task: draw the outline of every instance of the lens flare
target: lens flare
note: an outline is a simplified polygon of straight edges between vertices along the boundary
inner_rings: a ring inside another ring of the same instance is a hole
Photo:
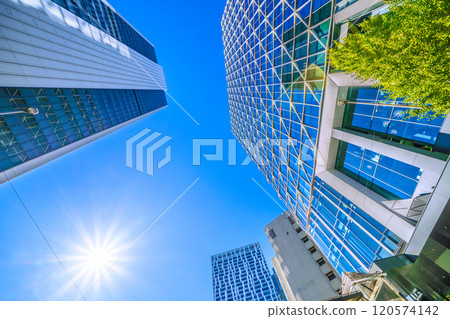
[[[89,262],[91,266],[92,267],[96,269],[100,268],[104,268],[108,266],[109,262],[108,259],[110,259],[108,253],[104,251],[100,250],[96,251],[95,251],[89,256]]]
[[[125,277],[129,275],[126,269],[126,264],[134,260],[124,254],[130,246],[129,237],[130,233],[129,229],[124,229],[119,226],[119,223],[115,223],[102,231],[99,226],[93,228],[89,230],[85,227],[77,225],[78,234],[76,241],[72,240],[65,245],[70,253],[63,255],[61,259],[71,276],[73,281],[68,282],[63,286],[53,295],[52,299],[58,299],[74,288],[73,282],[79,287],[78,295],[82,293],[90,299],[96,299],[100,292],[101,287],[106,286],[107,290],[111,291],[118,276]]]

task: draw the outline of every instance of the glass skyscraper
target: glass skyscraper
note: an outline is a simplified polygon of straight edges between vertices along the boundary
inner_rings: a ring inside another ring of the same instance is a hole
[[[215,301],[279,301],[282,294],[275,282],[273,277],[268,268],[261,249],[259,243],[256,243],[228,251],[211,257],[212,262],[213,284],[213,293]]]
[[[414,236],[420,235],[415,231],[425,215],[426,205],[443,170],[450,151],[450,120],[446,118],[426,119],[406,118],[405,113],[408,109],[400,100],[391,100],[382,88],[375,88],[372,83],[360,83],[344,73],[330,69],[327,63],[327,50],[349,32],[358,32],[358,23],[371,15],[382,14],[388,10],[381,1],[309,0],[228,0],[222,19],[223,39],[231,124],[232,130],[292,214],[315,242],[332,265],[340,274],[344,271],[368,271],[375,260],[403,253]],[[435,215],[427,221],[431,223],[438,219]]]
[[[3,44],[0,48],[0,171],[0,183],[17,176],[145,116],[167,105],[165,93],[166,85],[162,68],[157,63],[154,46],[114,10],[105,0],[38,0],[20,1],[0,0],[0,39]]]

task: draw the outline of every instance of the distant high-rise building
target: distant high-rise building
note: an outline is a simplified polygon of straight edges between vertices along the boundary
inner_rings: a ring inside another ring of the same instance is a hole
[[[280,300],[280,291],[274,286],[273,278],[268,268],[261,249],[259,243],[252,244],[212,256],[213,292],[215,301],[276,301]]]
[[[1,0],[0,5],[0,104],[0,173],[0,183],[17,176],[137,120],[167,105],[165,94],[166,85],[162,68],[157,63],[154,46],[111,7],[105,0],[33,0],[23,1]]]
[[[325,257],[308,236],[288,213],[284,213],[277,218],[265,227],[265,230],[276,256],[271,260],[274,266],[287,300],[292,301],[309,301],[329,299],[338,296],[341,285],[340,277],[333,268]]]
[[[285,294],[282,286],[275,269],[273,267],[272,270],[272,276],[275,287],[280,300],[283,301],[287,301],[287,298]]]
[[[427,237],[417,231],[421,224],[434,225],[445,204],[443,199],[432,208],[427,204],[441,175],[450,151],[450,118],[407,118],[404,112],[410,108],[399,100],[389,100],[388,95],[382,88],[371,87],[375,83],[361,83],[344,73],[330,70],[327,61],[327,53],[334,41],[346,36],[348,32],[358,32],[358,23],[373,15],[386,13],[388,9],[382,1],[351,0],[269,0],[265,1],[245,0],[228,0],[223,14],[222,25],[225,62],[232,130],[294,217],[339,274],[346,272],[367,272],[375,260],[397,255],[407,250],[418,254]]]

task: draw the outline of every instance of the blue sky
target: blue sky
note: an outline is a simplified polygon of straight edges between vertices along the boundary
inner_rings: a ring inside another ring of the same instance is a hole
[[[226,1],[159,1],[115,0],[109,2],[133,25],[155,45],[159,64],[163,66],[170,94],[199,122],[199,127],[169,98],[169,107],[37,169],[13,180],[13,185],[68,271],[81,290],[88,289],[84,297],[89,300],[212,300],[212,287],[210,257],[214,254],[254,242],[260,242],[270,266],[273,253],[263,228],[283,211],[252,179],[253,178],[275,198],[275,193],[253,163],[248,166],[228,166],[226,162],[204,162],[196,168],[192,164],[192,138],[233,138],[230,128],[220,22]],[[2,184],[0,188],[0,300],[70,300],[79,298],[79,294],[35,227],[9,184]],[[171,136],[172,162],[151,176],[125,166],[125,141],[146,128]],[[155,221],[198,177],[198,182],[141,238],[105,276],[92,285],[96,274],[87,272],[83,263],[89,243],[109,242],[113,257],[119,255]],[[238,164],[246,155],[238,143]]]

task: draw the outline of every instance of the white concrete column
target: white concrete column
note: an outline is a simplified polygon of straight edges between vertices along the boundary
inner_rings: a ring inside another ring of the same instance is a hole
[[[336,126],[335,120],[337,120],[339,127],[342,120],[342,115],[334,113],[339,109],[335,106],[338,99],[346,97],[346,91],[339,94],[340,89],[331,78],[327,78],[324,92],[319,131],[317,152],[316,155],[316,174],[328,168],[329,157],[334,153],[334,149],[337,149],[336,142],[331,139],[332,128]]]
[[[450,116],[447,116],[444,121],[443,125],[441,126],[440,133],[449,134],[450,134]]]
[[[446,166],[432,195],[418,223],[414,233],[405,252],[406,254],[419,255],[429,237],[441,214],[448,214],[449,212],[445,210],[450,197],[450,162],[447,160]]]
[[[340,23],[356,15],[361,14],[364,10],[368,10],[371,8],[375,8],[381,4],[382,0],[359,0],[346,8],[340,11],[334,15],[334,19],[336,24]]]
[[[370,81],[360,81],[352,77],[352,75],[344,73],[345,72],[333,72],[328,75],[328,77],[332,79],[338,86],[351,87],[368,87],[376,85],[376,82]]]
[[[271,260],[279,280],[286,297],[287,301],[296,301],[294,294],[281,267],[279,260],[275,257]]]

